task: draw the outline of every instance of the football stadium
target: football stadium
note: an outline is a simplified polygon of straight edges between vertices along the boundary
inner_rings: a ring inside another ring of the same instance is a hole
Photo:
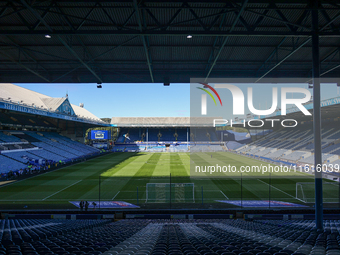
[[[169,1],[113,1],[79,0],[0,1],[0,58],[3,64],[0,70],[0,255],[100,254],[173,255],[331,255],[340,254],[340,54],[339,48],[340,5],[337,1],[303,0]]]

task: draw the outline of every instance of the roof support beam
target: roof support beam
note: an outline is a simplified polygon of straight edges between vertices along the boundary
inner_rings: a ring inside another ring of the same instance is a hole
[[[131,14],[129,16],[125,21],[122,26],[123,29],[130,20],[133,16],[135,12],[135,10],[133,10]],[[117,29],[121,29],[119,26]]]
[[[340,13],[338,13],[338,14],[326,23],[320,30],[321,31],[325,29],[332,24],[337,20],[340,18]]]
[[[184,6],[189,8],[189,10],[191,13],[199,23],[202,26],[203,30],[207,31],[208,29],[201,19],[196,13],[189,5],[186,1],[184,4]]]
[[[134,12],[133,10],[133,12],[129,17],[127,20],[127,22],[126,20],[122,26],[121,26],[115,22],[111,16],[106,10],[106,5],[104,8],[100,2],[97,2],[95,6],[92,7],[91,12],[92,14],[92,11],[96,8],[97,4],[101,7],[101,9],[112,23],[115,27],[119,30],[123,29],[125,25],[132,16]],[[90,12],[86,17],[82,23],[83,24],[86,20],[90,14]],[[80,27],[78,27],[77,29],[78,31]]]
[[[184,6],[184,4],[182,4],[180,8],[179,8],[168,22],[166,25],[167,26],[162,27],[163,32],[164,31],[168,29],[168,28],[176,18],[182,10],[182,9]]]
[[[313,69],[313,73],[312,77],[313,81],[313,116],[314,148],[314,166],[320,166],[322,163],[322,150],[321,123],[321,108],[320,103],[321,99],[320,76],[320,62],[319,41],[319,37],[318,33],[319,29],[319,18],[318,16],[319,0],[311,0],[312,6],[315,8],[312,12],[312,27],[313,31],[312,40],[312,49]],[[318,231],[323,230],[323,185],[322,180],[323,175],[322,172],[315,171],[314,176],[315,174],[315,226]]]
[[[146,8],[144,4],[142,4],[142,5],[146,11],[155,22],[158,26],[161,26],[160,22],[158,20],[151,11],[147,8]]]
[[[174,60],[170,61],[171,60],[153,60],[153,64],[181,64],[190,66],[195,65],[199,65],[206,64],[206,60],[194,60],[186,61],[182,60],[178,61]],[[109,65],[111,66],[124,64],[125,65],[133,64],[132,65],[145,63],[145,60],[128,60],[120,59],[113,62],[110,60],[104,60],[96,61],[96,65]],[[252,60],[239,61],[231,60],[225,61],[220,60],[218,64],[233,65],[252,65],[255,69],[256,65],[262,64],[262,61],[250,61]],[[40,61],[38,63],[50,65],[62,65],[66,64],[73,65],[80,63],[78,61],[73,59],[70,61],[66,60],[56,61],[52,60]],[[286,61],[284,66],[295,66],[299,65],[308,66],[310,65],[310,60],[303,61]],[[21,60],[20,62],[24,64],[30,65],[36,65],[36,63],[28,60]],[[339,64],[339,61],[334,59],[330,63],[335,65]],[[3,64],[8,64],[13,63],[8,61],[2,61]],[[333,54],[334,57],[337,54]]]
[[[83,25],[87,19],[92,13],[94,11],[94,7],[96,6],[97,6],[98,3],[96,3],[95,6],[88,12],[82,21],[75,30],[79,30]],[[61,12],[61,7],[60,10]]]
[[[225,45],[229,47],[261,48],[274,48],[278,45],[268,44],[269,43],[263,44],[252,44],[248,43],[244,44],[233,43]],[[61,44],[49,44],[47,45],[43,43],[37,44],[23,44],[25,43],[20,44],[20,47],[29,51],[34,51],[43,54],[45,53],[38,51],[32,49],[36,48],[47,47],[61,47]],[[190,45],[172,44],[170,43],[162,45],[163,44],[152,45],[152,47],[160,47],[171,48],[178,47],[191,48],[194,46]],[[320,44],[320,48],[334,48],[339,47],[339,44],[334,43],[330,44],[325,43],[321,45]],[[112,44],[101,44],[86,44],[87,47],[112,47]],[[201,48],[210,48],[213,46],[210,44],[200,44],[196,47]],[[122,47],[142,47],[142,45],[138,44],[126,44]],[[287,46],[280,47],[280,51],[281,50],[291,51],[292,46]],[[72,47],[83,47],[83,45],[79,43],[73,42]],[[7,44],[4,42],[0,42],[0,46],[3,47],[5,44],[7,48],[9,46],[12,44]],[[305,48],[311,48],[311,45],[306,45]],[[45,54],[51,56],[58,57],[58,56],[50,54]]]
[[[18,10],[17,15],[19,18],[23,23],[29,30],[32,30],[32,28],[26,19],[21,15],[20,10],[19,12]],[[13,4],[15,3],[11,2],[10,2],[10,4],[13,10],[16,11],[19,9]]]
[[[40,66],[44,71],[48,72],[46,68],[45,68],[35,59],[26,51],[29,51],[23,48],[11,39],[10,37],[6,36],[7,39],[12,43],[13,43],[14,46],[21,51],[36,64]]]
[[[159,31],[160,27],[155,27],[157,28],[147,30],[142,32],[137,30],[94,30],[94,29],[74,31],[70,30],[30,30],[0,30],[0,35],[43,35],[47,34],[56,35],[115,35],[140,36],[181,36],[190,34],[194,36],[209,36],[207,37],[216,36],[226,37],[233,36],[241,37],[243,36],[250,37],[248,36],[261,37],[309,37],[313,34],[309,31],[299,31],[295,32],[287,31],[283,32],[279,31],[258,31],[260,30],[252,31],[211,31],[183,30],[179,31],[167,30],[160,30]],[[340,37],[340,32],[336,31],[335,32],[331,31],[320,31],[320,37],[331,37],[335,38]],[[210,16],[216,16],[215,14]]]
[[[269,70],[263,75],[255,81],[255,83],[259,82],[261,79],[268,75],[268,74],[279,66],[286,60],[294,54],[299,50],[306,44],[311,41],[311,38],[309,38],[306,40],[298,47],[290,53],[280,61],[273,67]]]
[[[338,48],[337,48],[334,50],[324,58],[320,61],[320,65],[321,64],[327,61],[327,59],[331,58],[331,56],[333,60],[334,56],[339,52],[340,49],[339,48],[337,45]],[[336,67],[334,67],[320,74],[320,77],[338,68]],[[312,73],[313,69],[310,69],[309,73]],[[312,81],[312,79],[310,79],[306,82],[308,82]],[[320,68],[321,70],[321,65]],[[320,49],[320,46],[319,47]]]
[[[68,25],[71,29],[72,30],[78,30],[80,28],[84,21],[76,28],[72,25],[72,23],[68,18],[67,16],[63,16],[63,17]],[[86,54],[92,58],[92,57],[88,49],[85,45],[80,37],[81,36],[78,36],[76,37],[81,45],[81,46],[84,50]],[[91,9],[91,10],[88,14],[87,16],[89,16],[91,12],[95,9]],[[59,9],[61,13],[63,13],[62,9],[59,8],[59,5],[58,8]]]
[[[322,60],[319,62],[321,63],[325,62],[327,59],[333,56],[333,59],[336,54],[336,53],[340,52],[340,50],[338,47],[337,49],[333,51]],[[328,73],[333,71],[334,70],[338,69],[340,67],[340,63],[339,65],[337,65],[325,71],[320,74],[320,77],[326,75]],[[311,79],[310,79],[306,82],[310,82],[313,80]],[[311,70],[310,71],[310,72],[314,70],[313,69]]]
[[[154,79],[153,74],[151,60],[149,49],[148,50],[146,39],[144,35],[141,35],[144,49],[146,56],[147,63],[151,79],[152,83],[154,83]],[[143,28],[141,19],[138,7],[137,0],[134,0],[133,3],[135,10],[136,16],[138,23],[140,31],[143,32]]]
[[[71,47],[58,35],[57,36],[57,37],[59,40],[79,61],[81,63],[98,79],[98,81],[102,83],[103,82],[101,78],[96,74],[94,70],[90,69],[92,68],[86,64]],[[33,15],[41,21],[50,32],[53,32],[53,30],[41,16],[24,0],[21,0],[22,4],[33,13]]]
[[[270,16],[266,15],[268,14],[263,14],[259,12],[251,10],[248,10],[246,11],[257,15],[262,16],[265,18],[272,20],[277,21],[286,25],[287,27],[288,25],[292,28],[293,27],[301,28],[305,29],[310,30],[310,28],[291,22],[281,19]]]
[[[120,47],[137,38],[139,36],[135,36],[127,40],[121,44],[114,47],[100,54],[86,62],[86,64],[87,64],[104,55],[107,54],[112,51]],[[60,79],[64,77],[78,69],[82,67],[84,65],[80,65],[75,68],[69,71],[55,79],[51,82],[55,82]]]
[[[294,31],[294,28],[291,24],[290,25],[288,20],[282,12],[281,10],[276,10],[276,13],[280,16],[282,20],[286,22],[285,24],[289,30],[290,29],[292,31]],[[276,4],[274,3],[273,4],[276,8]]]
[[[16,64],[30,72],[47,82],[51,82],[51,81],[43,76],[37,72],[29,68],[18,61],[14,60],[10,55],[2,51],[1,50],[0,54],[6,57],[12,62]]]
[[[206,82],[211,72],[216,64],[217,61],[224,47],[227,42],[229,37],[225,37],[223,42],[212,64],[206,76],[205,80]],[[231,32],[235,27],[248,2],[248,0],[244,0],[243,4],[231,27],[229,31]]]
[[[281,40],[281,41],[275,48],[272,52],[267,58],[257,71],[256,73],[258,73],[264,66],[265,68],[266,63],[277,53],[280,47],[287,39],[287,37],[286,37]]]
[[[290,57],[296,52],[303,46],[307,44],[310,40],[311,42],[311,35],[306,41],[297,48],[295,48],[295,44],[293,49],[294,50],[290,53],[279,62],[273,67],[258,79],[255,82],[255,83],[259,81],[280,65],[286,60]],[[260,71],[271,58],[278,52],[279,48],[285,41],[288,37],[284,37],[279,44],[275,49],[269,56],[257,71],[256,74]],[[297,22],[298,25],[301,25],[302,23],[308,15],[309,13],[308,11],[304,11],[300,16]],[[299,28],[297,27],[292,27],[293,31],[296,32],[297,32]]]
[[[51,9],[55,4],[55,1],[53,0],[46,10],[45,11],[41,16],[44,20],[45,18]],[[41,24],[41,20],[38,20],[33,26],[33,30],[34,30]]]
[[[308,39],[297,48],[295,49],[284,58],[268,71],[263,75],[254,82],[256,82],[260,81],[263,78],[280,65],[291,56],[300,49],[306,44],[312,40],[312,39],[311,35]],[[325,30],[329,25],[334,31],[335,27],[333,26],[333,22],[340,18],[340,14],[336,15],[333,19],[330,19],[327,14],[324,10],[321,10],[321,12],[325,18],[328,22],[322,28],[318,30],[318,39],[322,33],[321,31]],[[298,21],[299,24],[301,24],[303,20],[307,17],[308,13],[306,10],[300,17]],[[320,76],[322,76],[340,67],[340,65],[335,67],[334,67],[329,70],[325,71],[325,72],[320,74]],[[278,46],[273,52],[267,59],[264,64],[271,58],[273,54],[275,54],[278,48]],[[336,29],[336,31],[332,33],[339,32],[339,29]],[[259,71],[263,66],[263,65],[257,70]],[[318,43],[318,49],[319,47],[319,41]],[[284,37],[283,41],[286,39]],[[283,42],[281,41],[280,45]]]
[[[219,39],[221,39],[221,37],[216,37],[212,46],[211,52],[209,56],[208,62],[205,69],[205,73],[207,71],[211,63],[212,58],[213,59],[216,47],[216,45]],[[219,25],[219,29],[220,31],[222,27],[225,20],[225,14],[223,14],[222,18]]]
[[[329,23],[329,27],[334,31],[336,30],[336,29],[333,23],[330,23],[328,22],[331,22],[331,20],[329,16],[325,10],[322,10],[320,11],[323,17],[324,17],[327,22],[327,24]]]
[[[2,16],[6,11],[9,6],[9,3],[8,3],[1,9],[0,14],[0,19]]]
[[[70,14],[62,13],[57,11],[49,10],[49,13],[63,16],[67,16],[67,17],[79,20],[82,22],[85,20],[86,21],[100,25],[107,26],[115,26],[111,23],[109,23],[93,19],[88,19],[90,18],[85,19],[81,16],[78,16]],[[35,10],[39,10],[43,11],[47,8],[46,7],[42,8],[41,7],[39,8],[35,6],[34,7]],[[115,27],[118,29],[121,27]],[[90,7],[94,9],[95,7]],[[98,4],[96,7],[99,7]],[[59,8],[61,8],[60,6]],[[100,8],[102,8],[101,6]]]

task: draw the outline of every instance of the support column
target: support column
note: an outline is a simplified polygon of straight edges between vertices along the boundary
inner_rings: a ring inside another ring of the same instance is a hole
[[[321,135],[321,109],[320,102],[321,98],[320,83],[320,67],[319,44],[319,21],[318,16],[319,0],[311,0],[313,9],[312,12],[312,27],[313,31],[312,38],[312,49],[313,71],[313,117],[314,139],[314,158],[315,180],[315,211],[316,229],[321,230],[323,229],[323,198],[322,177],[322,158]],[[321,170],[320,173],[316,170]]]
[[[187,126],[187,151],[189,148],[189,129]]]

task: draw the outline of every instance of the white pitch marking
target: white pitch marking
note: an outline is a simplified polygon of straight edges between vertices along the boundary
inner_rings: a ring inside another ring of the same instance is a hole
[[[121,192],[119,190],[114,197],[111,199],[114,200],[116,196]]]
[[[41,176],[49,173],[56,172],[65,168],[66,168],[70,166],[65,166],[57,169],[56,169],[36,175],[26,178],[19,180],[14,181],[6,184],[0,185],[0,188],[16,183],[22,182],[22,181],[37,177],[38,176],[40,177]],[[74,166],[79,164],[83,164],[84,162],[84,161],[81,162],[79,162],[72,165],[71,166]],[[89,161],[91,160],[93,159],[89,159]],[[85,163],[86,162],[88,161],[85,161]]]
[[[220,191],[224,196],[225,198],[229,200],[229,199],[220,189]]]
[[[276,189],[281,192],[291,197],[304,203],[306,203],[306,202],[289,194],[285,192],[280,189],[275,187],[272,185],[270,185],[272,187],[275,189]],[[259,179],[256,179],[259,181],[269,186],[269,185],[268,183],[265,182]]]
[[[51,195],[48,196],[41,200],[46,200],[48,198],[53,196],[66,189],[82,181],[83,180],[80,180],[76,182],[60,190],[56,192]]]

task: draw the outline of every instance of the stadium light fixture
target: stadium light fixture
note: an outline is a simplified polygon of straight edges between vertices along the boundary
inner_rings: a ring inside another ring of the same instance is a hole
[[[97,83],[97,88],[102,88],[102,83]]]
[[[51,35],[47,34],[46,33],[45,38],[50,39],[51,39]]]
[[[187,39],[192,39],[192,35],[187,35]]]

